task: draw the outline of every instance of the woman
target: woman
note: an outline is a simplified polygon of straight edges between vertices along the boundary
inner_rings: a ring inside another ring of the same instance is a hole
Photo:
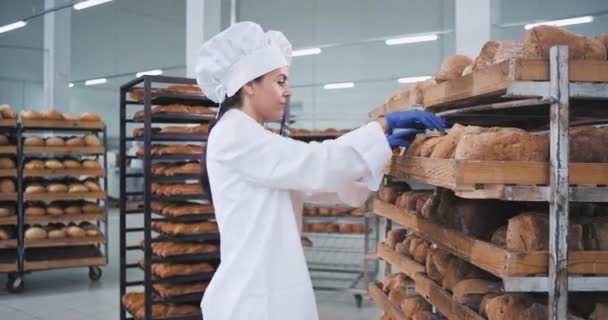
[[[231,26],[202,45],[197,73],[198,84],[209,98],[221,104],[217,119],[209,135],[206,160],[209,183],[221,236],[221,263],[204,296],[201,306],[204,320],[310,320],[318,319],[313,291],[300,239],[300,220],[304,201],[342,201],[352,206],[361,206],[372,191],[377,191],[383,175],[383,169],[391,157],[391,147],[408,146],[412,137],[422,129],[438,129],[444,126],[443,120],[423,111],[391,113],[335,140],[307,144],[271,133],[262,126],[262,122],[280,120],[291,92],[288,86],[288,66],[291,59],[291,45],[282,33],[274,31],[264,32],[260,26],[251,22],[242,22]],[[407,128],[386,138],[385,133],[398,128]]]

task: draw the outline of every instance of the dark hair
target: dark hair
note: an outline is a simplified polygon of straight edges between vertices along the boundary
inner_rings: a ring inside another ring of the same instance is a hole
[[[220,105],[220,109],[218,114],[216,118],[209,123],[209,128],[208,132],[210,136],[211,131],[214,127],[221,119],[226,112],[232,109],[240,109],[242,106],[242,97],[241,95],[242,89],[239,89],[234,95],[225,99]],[[200,182],[204,190],[210,201],[212,200],[212,195],[210,186],[209,179],[206,167],[206,151],[202,154],[201,165],[202,168]],[[263,79],[264,75],[262,75],[254,79],[253,81],[258,82]],[[208,141],[207,146],[208,148]]]

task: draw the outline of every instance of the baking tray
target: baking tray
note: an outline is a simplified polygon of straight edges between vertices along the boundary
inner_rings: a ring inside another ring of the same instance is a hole
[[[177,201],[198,200],[204,200],[208,201],[208,196],[203,194],[193,195],[184,195],[166,196],[154,195],[153,193],[152,197],[151,197],[153,201],[163,201],[168,202]]]
[[[151,212],[164,218],[160,219],[155,219],[154,217],[152,221],[160,221],[183,222],[200,222],[215,219],[215,213],[201,214],[197,214],[178,216],[172,216],[163,214],[157,211],[153,211]]]
[[[151,262],[173,262],[177,263],[186,262],[217,262],[220,258],[220,251],[216,252],[196,254],[188,254],[176,255],[164,257],[158,256],[153,254]]]
[[[209,122],[215,118],[215,113],[211,114],[199,114],[187,113],[165,112],[160,113],[152,113],[152,122],[157,123],[185,123],[183,124],[198,123]],[[134,118],[129,122],[136,123],[143,123],[144,121],[143,117],[141,118]]]
[[[215,271],[210,272],[188,275],[183,275],[167,277],[163,278],[153,273],[152,274],[152,283],[190,283],[198,281],[207,281],[211,279],[215,273]],[[138,263],[139,269],[143,271],[145,270],[142,265]]]
[[[179,174],[171,176],[157,175],[153,175],[151,180],[154,182],[180,182],[186,180],[200,180],[202,174]]]
[[[199,302],[203,299],[204,291],[195,293],[179,295],[168,297],[164,297],[159,294],[153,287],[152,291],[157,298],[162,302],[169,304],[179,304],[188,303]]]
[[[197,142],[206,141],[208,138],[208,134],[204,133],[203,134],[197,133],[160,133],[158,128],[154,128],[150,138],[153,141],[190,141]],[[127,141],[144,141],[144,136],[139,136],[135,137],[128,137],[124,139]]]
[[[170,234],[162,232],[158,229],[152,227],[152,230],[160,234],[161,238],[158,239],[169,241],[188,242],[204,242],[212,240],[219,240],[220,236],[219,232],[211,233],[187,234],[189,235],[179,234]]]

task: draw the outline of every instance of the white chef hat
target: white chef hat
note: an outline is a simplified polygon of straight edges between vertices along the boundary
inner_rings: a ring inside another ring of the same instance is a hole
[[[281,32],[275,31],[264,32],[260,26],[253,22],[238,22],[207,41],[201,47],[196,72],[197,82],[208,98],[217,103],[222,103],[226,97],[231,97],[246,83],[273,70],[290,64],[292,53],[291,44]]]

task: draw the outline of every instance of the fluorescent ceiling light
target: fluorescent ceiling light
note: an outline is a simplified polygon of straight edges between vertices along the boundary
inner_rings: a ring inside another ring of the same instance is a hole
[[[582,16],[584,17],[579,17],[566,19],[556,20],[543,22],[528,24],[525,25],[525,29],[528,30],[537,26],[541,25],[562,26],[573,25],[577,24],[590,23],[594,21],[594,17],[592,16]]]
[[[76,10],[80,10],[84,9],[98,5],[108,2],[113,1],[111,0],[87,0],[89,1],[84,1],[74,4],[73,7]]]
[[[338,89],[352,88],[355,85],[354,82],[346,82],[342,83],[336,83],[326,84],[322,87],[327,90]]]
[[[159,69],[155,69],[157,70],[152,70],[140,72],[136,73],[136,77],[140,77],[146,75],[162,75],[163,73],[163,71]]]
[[[316,55],[321,53],[323,51],[319,48],[311,48],[307,49],[293,50],[292,55],[293,57],[311,55]]]
[[[400,78],[399,77],[398,82],[403,84],[408,83],[413,83],[415,82],[427,80],[433,78],[430,76],[419,76],[415,77],[410,77]]]
[[[88,85],[93,85],[102,84],[107,82],[107,79],[105,78],[100,78],[98,79],[94,79],[85,81],[85,85],[90,86]]]
[[[74,85],[73,83],[69,83],[69,86],[67,87],[71,88],[75,86]]]
[[[405,37],[388,39],[385,41],[386,45],[397,45],[404,44],[421,42],[434,41],[438,39],[438,35],[437,34],[434,34],[430,35],[425,35],[419,36]]]
[[[20,21],[13,23],[0,27],[0,33],[2,33],[10,31],[21,28],[27,25],[27,22],[22,20],[23,21]]]

